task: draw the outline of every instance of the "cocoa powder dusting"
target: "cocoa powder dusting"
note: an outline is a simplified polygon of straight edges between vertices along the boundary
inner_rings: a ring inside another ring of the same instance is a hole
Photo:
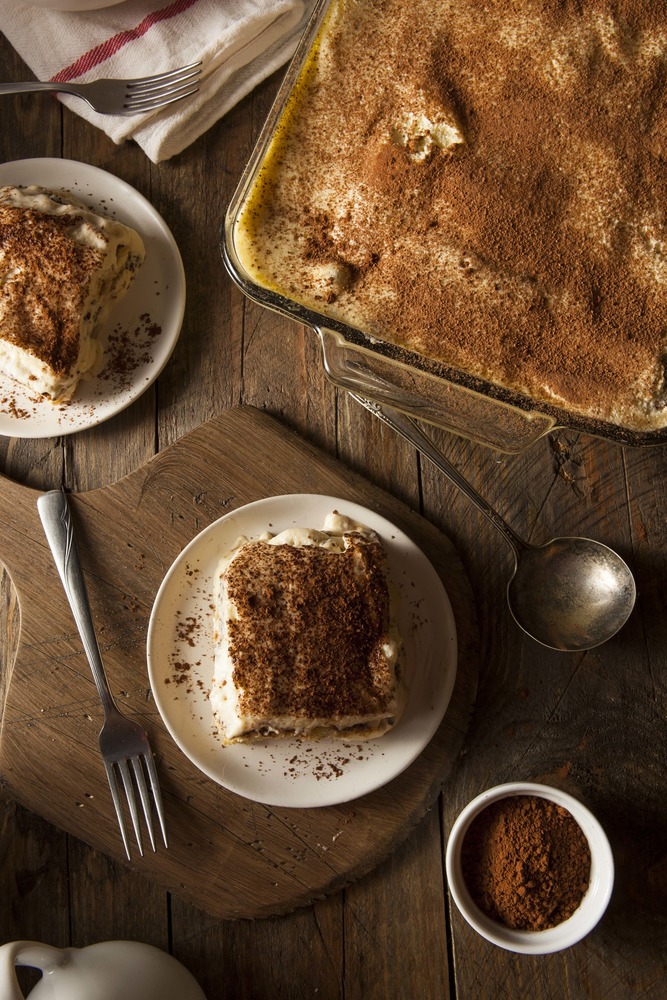
[[[329,36],[322,41],[306,87],[291,109],[244,220],[250,267],[275,288],[371,335],[478,376],[591,416],[639,427],[667,421],[667,260],[665,256],[667,188],[667,84],[662,43],[667,22],[661,5],[595,0],[584,5],[530,0],[440,6],[429,0],[369,0],[354,4],[339,0]],[[441,146],[433,138],[443,122],[459,139]]]
[[[591,859],[589,845],[580,827],[566,809],[538,796],[515,796],[490,804],[472,822],[465,836],[462,849],[463,876],[472,897],[479,908],[491,918],[515,929],[537,931],[556,926],[571,916],[580,904],[589,884]]]
[[[389,594],[385,574],[384,553],[380,544],[352,534],[344,553],[332,553],[316,546],[270,545],[260,541],[246,543],[227,569],[228,596],[237,608],[238,619],[229,622],[229,653],[234,665],[233,679],[239,690],[242,711],[267,717],[334,718],[378,713],[386,710],[394,694],[394,679],[383,652],[389,620]]]
[[[99,250],[79,243],[71,238],[70,231],[80,220],[76,215],[56,216],[3,204],[0,208],[0,245],[2,249],[3,273],[0,283],[0,311],[3,320],[2,338],[29,351],[59,375],[69,375],[78,357],[80,317],[91,275],[99,268],[103,255]]]
[[[131,386],[140,367],[149,365],[153,362],[152,347],[162,333],[162,328],[156,324],[149,314],[145,313],[140,316],[137,324],[132,328],[117,326],[109,333],[104,354],[104,364],[98,375],[98,379],[101,385],[110,384],[115,392],[127,391]]]

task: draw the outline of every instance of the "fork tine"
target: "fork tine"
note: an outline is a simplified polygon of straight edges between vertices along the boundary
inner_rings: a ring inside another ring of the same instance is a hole
[[[132,820],[140,855],[143,857],[143,847],[139,822],[139,818],[136,803],[136,799],[130,773],[125,759],[121,759],[117,763],[123,782],[126,796]]]
[[[167,84],[162,84],[158,85],[153,88],[146,88],[139,91],[129,90],[125,93],[124,98],[125,106],[132,107],[138,103],[154,101],[174,95],[178,95],[187,90],[192,94],[199,89],[199,82],[196,78],[195,80],[182,81],[178,81]]]
[[[124,107],[125,110],[131,113],[154,110],[181,100],[197,92],[199,88],[195,86],[171,96],[165,97],[159,100],[154,98],[147,98],[143,100],[126,100]]]
[[[128,93],[127,97],[139,97],[174,88],[198,81],[201,74],[200,69],[194,69],[187,73],[182,73],[177,76],[166,78],[161,77],[147,78],[139,82],[135,80],[130,80],[126,81]]]
[[[152,848],[155,853],[156,848],[151,811],[151,804],[140,758],[136,756],[129,759],[133,768],[136,783],[140,796],[143,808],[144,816]]]
[[[159,99],[181,94],[185,90],[192,92],[198,89],[198,81],[187,81],[182,83],[180,81],[164,85],[162,84],[150,89],[146,89],[139,92],[132,91],[126,93],[124,98],[126,106],[132,107],[143,102],[149,103]]]
[[[132,79],[126,82],[133,87],[139,88],[139,87],[153,84],[157,82],[185,78],[185,74],[194,75],[201,72],[202,61],[200,60],[185,66],[159,74],[154,74],[144,77]]]
[[[161,793],[157,773],[153,759],[152,754],[148,753],[143,757],[148,774],[152,793],[160,825],[165,847],[168,847],[164,810],[162,802]]]
[[[195,93],[199,88],[198,81],[184,83],[172,84],[168,86],[161,86],[152,90],[146,90],[139,93],[132,92],[124,94],[124,106],[128,108],[132,108],[143,105],[153,105],[161,99],[176,99],[187,94]]]
[[[111,793],[117,816],[123,842],[128,860],[131,860],[131,857],[123,813],[122,805],[118,790],[116,776],[112,765],[105,762],[105,766]]]

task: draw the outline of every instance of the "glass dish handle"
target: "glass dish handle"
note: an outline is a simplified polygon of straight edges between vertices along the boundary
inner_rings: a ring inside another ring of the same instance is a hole
[[[313,327],[321,343],[324,369],[327,376],[338,387],[357,393],[379,403],[384,402],[418,419],[445,429],[503,453],[513,454],[521,452],[555,428],[556,422],[552,417],[533,411],[527,411],[478,393],[471,389],[404,365],[392,359],[351,343],[340,334],[324,327]]]

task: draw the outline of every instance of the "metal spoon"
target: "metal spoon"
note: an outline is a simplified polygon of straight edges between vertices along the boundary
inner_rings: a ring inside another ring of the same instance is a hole
[[[512,549],[515,559],[515,567],[507,589],[508,604],[515,621],[532,638],[550,648],[563,651],[578,651],[592,648],[608,640],[623,626],[632,611],[636,595],[635,581],[629,568],[618,554],[603,544],[587,538],[575,537],[556,538],[539,547],[527,544],[471,486],[458,471],[439,451],[411,418],[389,406],[370,401],[354,393],[349,393],[353,398],[404,437],[435,464],[477,507],[501,533]]]

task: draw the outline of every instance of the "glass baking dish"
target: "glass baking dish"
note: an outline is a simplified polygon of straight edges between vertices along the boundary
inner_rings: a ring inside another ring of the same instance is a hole
[[[625,445],[642,446],[667,442],[667,427],[638,431],[590,418],[529,397],[387,342],[379,340],[262,285],[243,265],[236,247],[237,222],[295,88],[307,64],[331,0],[318,1],[225,215],[222,245],[223,261],[233,280],[249,298],[312,329],[320,341],[325,374],[336,386],[355,392],[379,403],[385,402],[417,418],[504,453],[519,453],[543,436],[559,428],[568,428],[598,436]]]

